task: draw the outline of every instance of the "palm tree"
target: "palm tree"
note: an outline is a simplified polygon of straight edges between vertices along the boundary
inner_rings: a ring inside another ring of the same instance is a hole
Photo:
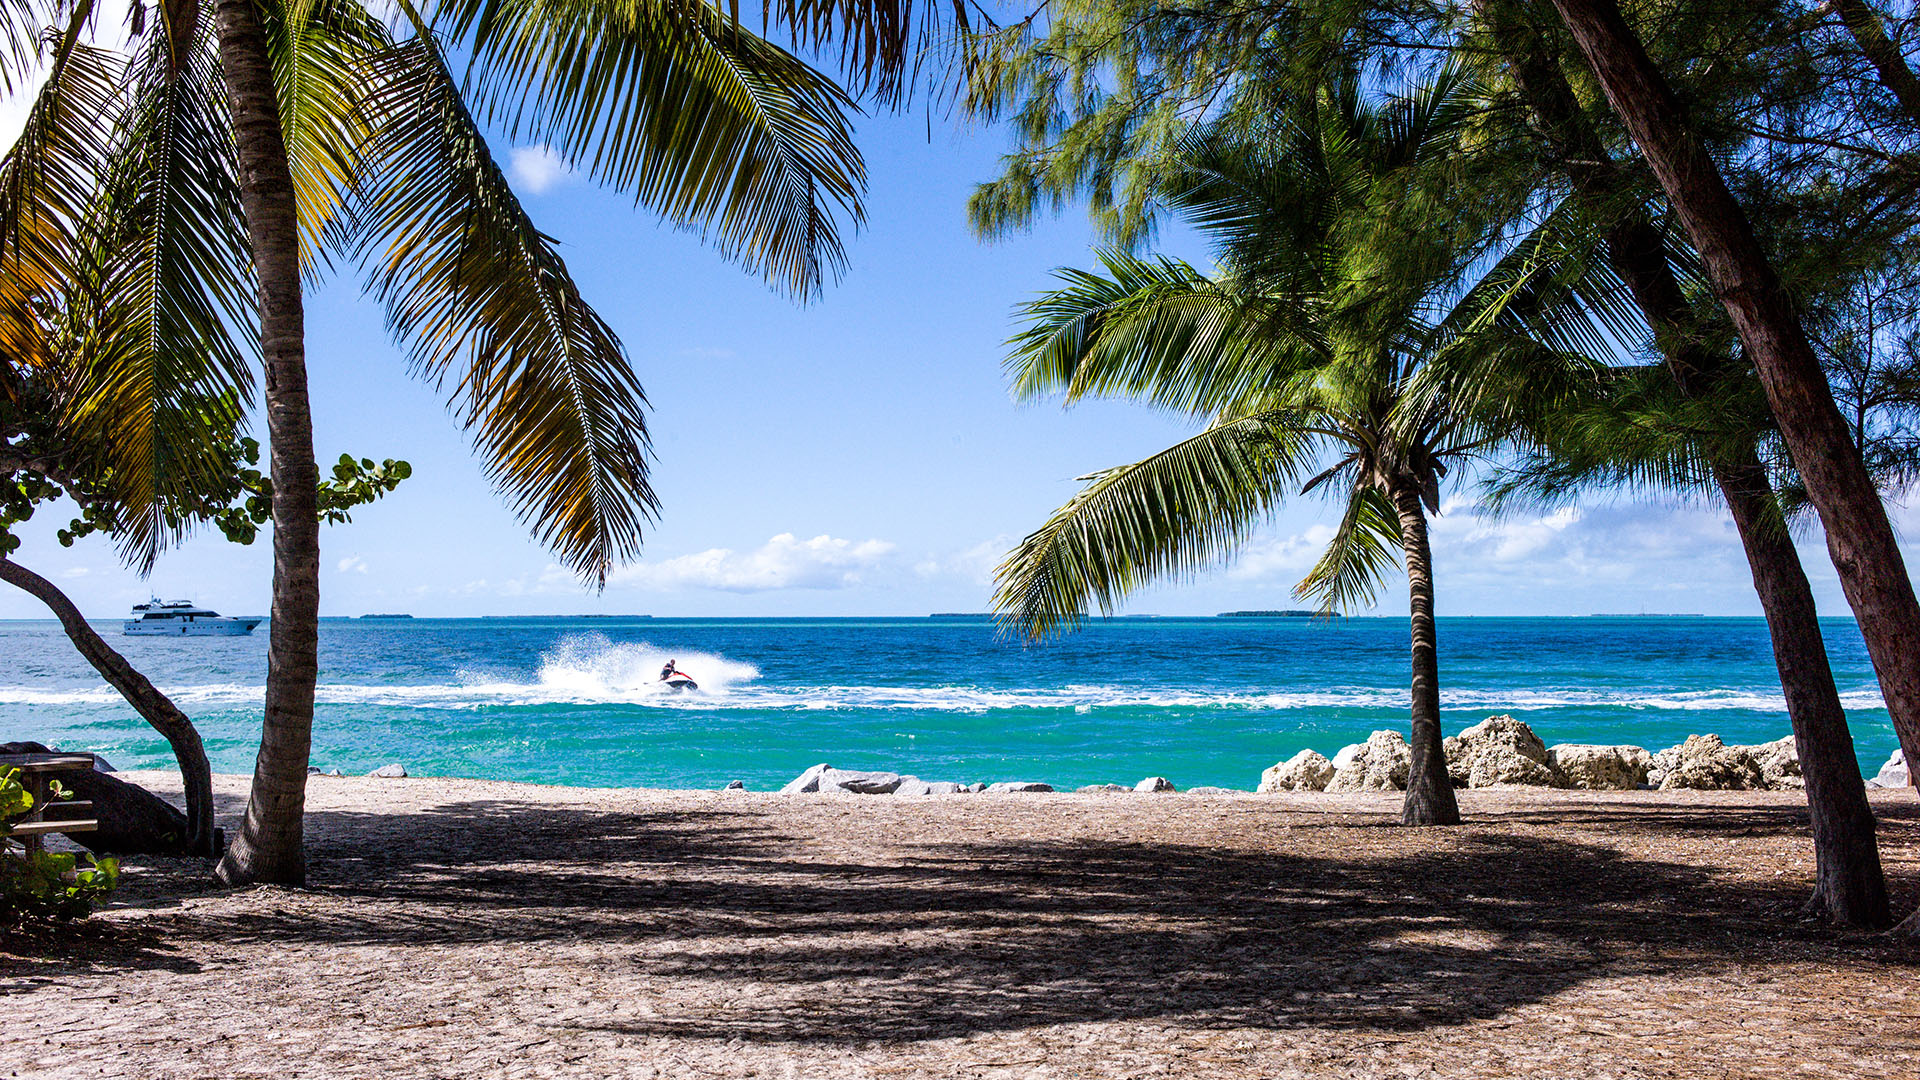
[[[317,664],[318,526],[301,289],[339,261],[359,264],[418,373],[445,389],[504,496],[566,563],[593,583],[634,552],[657,506],[649,481],[644,397],[621,342],[575,288],[553,242],[533,226],[492,157],[474,108],[680,225],[703,231],[721,250],[784,291],[809,297],[842,267],[841,224],[860,221],[864,168],[849,135],[850,99],[825,76],[743,27],[729,10],[703,0],[455,0],[427,9],[399,0],[392,29],[358,0],[219,0],[210,13],[195,0],[136,5],[137,48],[122,61],[86,44],[92,2],[6,0],[0,25],[16,58],[46,55],[51,71],[34,108],[42,123],[8,155],[13,184],[0,191],[0,257],[86,283],[71,299],[88,381],[72,419],[75,433],[112,449],[122,503],[146,523],[128,528],[125,551],[141,563],[180,532],[153,510],[165,485],[192,479],[199,432],[166,423],[171,400],[252,392],[251,353],[260,355],[271,457],[275,568],[263,737],[244,827],[219,868],[223,880],[299,883],[305,875],[301,823]],[[844,66],[883,96],[898,94],[909,58],[908,7],[891,2],[851,6],[788,3],[769,10],[806,46],[840,41]],[[39,274],[18,273],[20,306],[55,302]],[[445,60],[449,43],[472,58],[461,76]]]
[[[1090,475],[1086,487],[1016,548],[999,569],[995,606],[1022,634],[1039,636],[1071,623],[1091,600],[1109,612],[1120,597],[1153,577],[1190,574],[1229,555],[1290,492],[1324,490],[1344,505],[1330,545],[1295,591],[1328,611],[1371,599],[1397,555],[1404,562],[1410,600],[1412,763],[1402,821],[1408,824],[1453,824],[1460,820],[1442,749],[1433,572],[1428,523],[1452,466],[1479,455],[1501,436],[1501,419],[1478,403],[1500,399],[1491,388],[1532,361],[1544,373],[1560,355],[1528,334],[1524,310],[1547,307],[1555,265],[1547,229],[1503,245],[1494,214],[1476,216],[1459,168],[1472,88],[1450,71],[1410,96],[1371,106],[1349,82],[1298,108],[1264,137],[1207,136],[1193,139],[1164,197],[1170,206],[1215,239],[1220,273],[1208,276],[1179,261],[1103,254],[1105,274],[1065,271],[1066,285],[1032,302],[1010,361],[1017,395],[1112,396],[1141,400],[1207,421],[1201,432],[1145,460]],[[1601,344],[1580,319],[1561,314],[1549,322],[1561,340]],[[1460,212],[1436,214],[1436,199]]]

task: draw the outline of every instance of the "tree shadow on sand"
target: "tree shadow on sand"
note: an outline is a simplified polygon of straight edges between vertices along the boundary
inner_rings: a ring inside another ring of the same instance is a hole
[[[314,902],[286,911],[199,909],[155,916],[154,931],[243,942],[353,946],[594,945],[603,975],[635,985],[589,1027],[617,1034],[780,1041],[916,1040],[1075,1022],[1176,1021],[1184,1027],[1339,1028],[1402,1033],[1492,1017],[1590,980],[1677,973],[1698,975],[1773,963],[1883,964],[1920,972],[1911,947],[1786,920],[1804,885],[1717,874],[1711,867],[1623,857],[1617,850],[1499,821],[1431,834],[1344,824],[1347,844],[1336,857],[1189,844],[1003,839],[811,849],[802,823],[778,814],[734,812],[614,813],[488,801],[456,803],[409,817],[314,813]],[[1670,823],[1676,831],[1750,835],[1794,829],[1791,817],[1705,807]],[[660,1011],[642,1007],[665,981],[699,994],[701,1007]],[[1554,812],[1586,826],[1584,810]]]

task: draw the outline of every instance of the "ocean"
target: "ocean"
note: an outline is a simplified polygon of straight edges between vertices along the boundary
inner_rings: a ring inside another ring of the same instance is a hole
[[[1380,728],[1406,729],[1408,645],[1404,618],[1116,618],[1031,648],[999,638],[991,621],[964,618],[697,619],[587,618],[323,619],[312,762],[354,774],[396,761],[415,774],[600,786],[775,788],[812,764],[894,770],[932,780],[1040,780],[1061,788],[1163,775],[1179,786],[1255,787],[1261,770],[1307,746],[1328,755]],[[1657,751],[1693,733],[1719,733],[1728,743],[1768,741],[1790,733],[1763,621],[1754,617],[1441,618],[1440,657],[1447,733],[1501,712],[1526,720],[1546,742],[1634,743]],[[172,767],[168,748],[81,659],[53,621],[0,621],[0,735],[100,753],[120,768]],[[216,771],[249,773],[258,741],[267,638],[126,638],[104,621],[100,631],[196,721]],[[1822,623],[1865,773],[1874,773],[1896,744],[1854,622],[1835,618]],[[699,693],[671,694],[654,681],[669,657],[703,685]]]

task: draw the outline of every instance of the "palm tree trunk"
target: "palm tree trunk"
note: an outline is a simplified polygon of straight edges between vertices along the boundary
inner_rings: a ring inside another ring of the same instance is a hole
[[[317,667],[318,559],[317,467],[314,454],[305,364],[297,212],[266,36],[254,0],[220,0],[215,14],[220,54],[233,123],[243,208],[257,274],[273,488],[273,590],[263,732],[244,826],[217,871],[228,884],[259,882],[304,884],[303,815]]]
[[[1872,813],[1822,637],[1811,590],[1757,453],[1750,445],[1739,459],[1714,462],[1715,478],[1738,529],[1767,621],[1804,775],[1816,855],[1816,888],[1806,910],[1845,924],[1881,928],[1891,920]],[[1510,74],[1581,190],[1599,201],[1631,206],[1632,185],[1584,117],[1552,49],[1527,22],[1498,0],[1482,0],[1480,6]],[[1696,398],[1729,373],[1729,357],[1705,347],[1694,329],[1692,308],[1672,270],[1663,236],[1638,209],[1608,230],[1608,255],[1654,335],[1679,390]]]
[[[1446,761],[1441,729],[1437,645],[1431,553],[1426,519],[1418,485],[1410,478],[1395,477],[1388,490],[1397,512],[1408,577],[1410,606],[1411,669],[1411,765],[1401,821],[1408,825],[1459,825],[1460,816]]]
[[[189,719],[162,693],[93,630],[69,598],[49,580],[0,555],[0,579],[38,598],[53,612],[80,653],[170,745],[182,775],[188,825],[185,854],[211,857],[217,855],[210,767],[201,738]]]
[[[1868,648],[1903,752],[1909,762],[1920,761],[1920,647],[1920,606],[1877,489],[1862,460],[1793,306],[1738,204],[1675,96],[1612,0],[1553,0],[1555,7],[1656,176],[1706,268],[1714,288],[1759,373],[1769,404],[1825,529],[1829,551]]]

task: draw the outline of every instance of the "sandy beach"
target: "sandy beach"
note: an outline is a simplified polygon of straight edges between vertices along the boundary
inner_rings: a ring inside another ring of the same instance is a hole
[[[5,955],[0,1075],[24,1077],[228,1078],[627,1077],[1306,1077],[1909,1077],[1920,1054],[1920,948],[1790,918],[1810,881],[1811,847],[1799,793],[1462,791],[1468,826],[1426,831],[1388,827],[1399,795],[973,795],[916,799],[567,788],[443,779],[315,778],[309,789],[310,888],[214,891],[191,863],[130,857],[117,902],[51,956]],[[1900,911],[1920,902],[1920,809],[1911,792],[1875,792],[1884,856]],[[246,779],[220,776],[223,819],[242,809]],[[177,798],[174,777],[137,772],[127,777]]]

